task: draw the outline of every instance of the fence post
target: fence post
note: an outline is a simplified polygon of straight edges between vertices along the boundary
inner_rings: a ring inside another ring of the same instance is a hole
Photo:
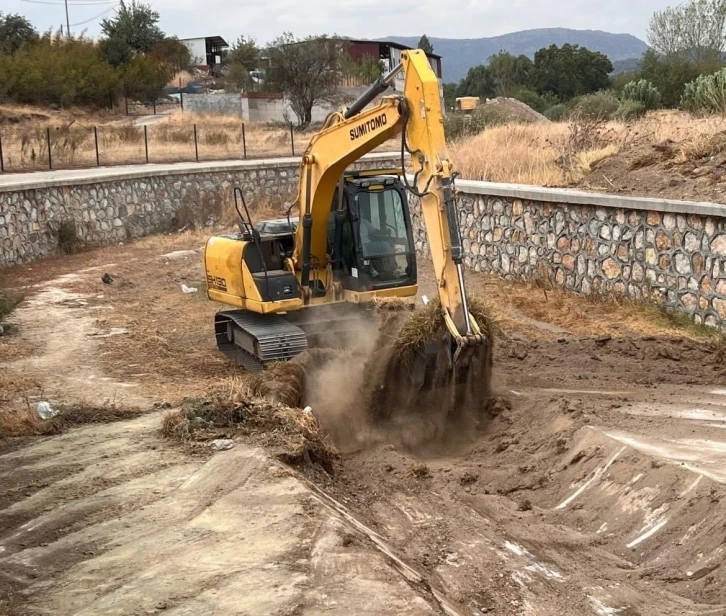
[[[124,88],[124,92],[125,108],[125,115],[127,116],[129,115],[128,104],[128,98],[125,86]]]
[[[110,92],[109,94],[110,108],[110,112],[113,113],[114,113],[114,99],[113,92]]]
[[[153,107],[153,115],[156,115],[156,100],[152,101]]]
[[[195,156],[196,161],[198,162],[199,160],[198,148],[197,131],[196,122],[194,125],[193,123],[194,136]]]
[[[0,134],[0,172],[4,172],[5,171],[4,167],[3,156],[2,141],[2,137]]]
[[[145,160],[148,165],[149,162],[148,141],[147,129],[147,125],[145,123],[144,125],[144,134],[145,156]]]
[[[245,125],[243,121],[242,126],[242,133],[243,153],[244,159],[247,159],[246,137],[245,130]]]
[[[180,103],[180,109],[182,113],[184,109],[183,98],[182,84],[182,80],[180,77],[179,81],[179,85]]]
[[[291,147],[293,158],[295,155],[294,132],[294,130],[292,124],[290,124]]]
[[[52,169],[52,161],[51,146],[50,127],[47,127],[46,134],[47,145],[48,151],[48,161],[49,169],[53,170]]]
[[[99,148],[98,135],[97,126],[94,125],[94,129],[95,149],[97,166],[100,166],[100,159]]]

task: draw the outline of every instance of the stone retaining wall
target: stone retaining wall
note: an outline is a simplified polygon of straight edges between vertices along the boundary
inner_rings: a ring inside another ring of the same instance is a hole
[[[71,224],[81,242],[98,245],[113,243],[182,226],[190,220],[203,224],[218,218],[224,207],[232,204],[232,187],[240,186],[249,205],[265,197],[280,202],[295,196],[299,178],[299,159],[288,158],[237,162],[139,166],[115,170],[83,170],[65,173],[68,179],[51,179],[64,174],[25,174],[10,184],[0,184],[0,268],[58,253],[58,230],[62,224]],[[389,154],[367,156],[358,166],[363,168],[400,166],[400,161]]]
[[[459,181],[461,227],[467,266],[475,271],[490,272],[506,278],[546,278],[563,287],[583,293],[611,293],[636,299],[647,299],[691,314],[696,322],[715,327],[726,327],[726,207],[710,204],[631,198],[552,189],[540,189]],[[418,250],[428,252],[426,237],[419,216],[415,215]]]

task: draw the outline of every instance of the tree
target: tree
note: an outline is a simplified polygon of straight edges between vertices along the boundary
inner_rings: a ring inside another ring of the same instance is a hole
[[[165,35],[158,26],[159,13],[153,10],[150,6],[134,0],[129,4],[121,0],[114,17],[102,20],[101,28],[107,39],[118,39],[124,42],[135,52],[148,53],[157,45],[165,39]]]
[[[338,69],[339,59],[345,56],[344,44],[339,38],[324,36],[312,36],[302,39],[297,39],[290,33],[286,33],[272,42],[269,49],[270,71],[270,81],[278,86],[286,95],[300,127],[307,127],[312,122],[312,108],[318,102],[335,102],[339,97],[338,87],[340,75]]]
[[[165,38],[152,48],[151,52],[148,55],[158,62],[167,65],[171,71],[175,72],[188,69],[191,61],[191,54],[189,48],[175,37]]]
[[[663,106],[673,108],[678,107],[686,84],[692,82],[702,73],[713,72],[718,69],[718,62],[714,61],[709,66],[704,61],[699,65],[683,55],[677,54],[669,56],[661,55],[654,50],[648,50],[643,57],[638,77],[649,81],[656,87],[663,97]]]
[[[223,56],[224,76],[224,81],[226,86],[238,90],[249,86],[251,82],[250,72],[258,68],[260,51],[256,43],[253,39],[240,36],[233,44],[229,51]]]
[[[687,58],[697,63],[719,59],[726,43],[726,0],[691,0],[676,7],[670,7],[654,13],[651,19],[647,35],[651,48],[667,58],[677,55]]]
[[[453,83],[443,83],[443,95],[445,108],[448,110],[455,108],[455,101],[457,94],[457,84]]]
[[[556,95],[560,100],[565,101],[575,97],[595,92],[608,87],[609,83],[609,74],[613,69],[612,63],[606,56],[598,52],[593,52],[578,45],[565,44],[561,48],[556,45],[536,51],[532,75],[532,84],[540,94],[550,93]]]
[[[498,96],[510,96],[513,90],[528,83],[533,64],[531,60],[525,55],[515,56],[507,52],[503,51],[490,57],[488,67],[496,88]]]
[[[461,80],[456,89],[456,97],[471,96],[477,96],[484,99],[494,97],[496,85],[488,67],[483,65],[479,65],[469,69],[465,78]]]
[[[417,48],[423,50],[427,54],[433,54],[434,50],[433,46],[430,42],[426,34],[423,34],[418,43]]]
[[[13,54],[19,50],[24,44],[38,41],[38,34],[29,21],[24,17],[18,14],[3,14],[0,10],[0,54]]]

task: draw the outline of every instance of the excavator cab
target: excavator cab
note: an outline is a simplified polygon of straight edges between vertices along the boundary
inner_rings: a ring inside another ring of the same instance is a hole
[[[375,291],[416,284],[417,272],[411,219],[404,186],[395,171],[391,173],[382,172],[346,174],[339,186],[333,201],[328,222],[328,250],[335,277],[341,281],[344,289],[355,291]]]

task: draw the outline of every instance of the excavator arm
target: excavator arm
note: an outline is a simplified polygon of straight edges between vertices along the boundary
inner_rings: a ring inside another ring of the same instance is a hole
[[[427,233],[442,311],[451,340],[452,359],[455,364],[483,341],[482,334],[478,325],[468,310],[463,272],[463,250],[456,207],[453,170],[447,153],[438,80],[422,50],[410,50],[401,53],[401,64],[382,77],[343,113],[331,113],[324,127],[311,141],[301,161],[298,201],[301,212],[301,223],[297,230],[293,262],[300,275],[303,294],[309,294],[309,286],[311,262],[325,266],[327,259],[327,220],[338,181],[347,167],[392,137],[401,135],[402,155],[408,151],[414,172],[412,184],[406,184],[409,191],[418,198]],[[403,94],[383,98],[379,104],[369,109],[364,108],[386,90],[401,71],[405,73]]]

